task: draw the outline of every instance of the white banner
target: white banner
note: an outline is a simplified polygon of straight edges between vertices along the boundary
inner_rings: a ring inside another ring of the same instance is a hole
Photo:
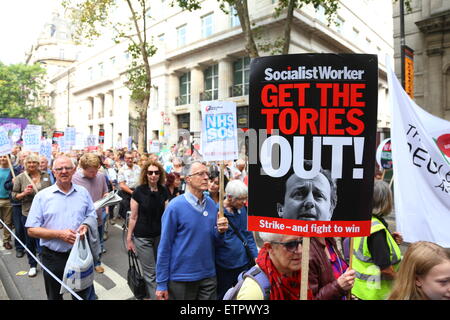
[[[203,101],[200,103],[202,116],[201,152],[205,161],[210,161],[233,160],[238,158],[237,122],[236,109],[236,103],[227,101]]]
[[[392,155],[394,166],[394,188],[397,228],[403,235],[405,241],[412,242],[424,240],[433,242],[445,247],[450,247],[450,157],[450,122],[430,114],[417,105],[404,91],[391,68],[389,67],[388,74],[390,98],[393,110],[392,133]]]
[[[0,155],[6,155],[11,153],[12,145],[11,147],[11,142],[8,136],[8,132],[1,126],[0,127]]]
[[[22,134],[23,144],[23,149],[27,151],[35,152],[39,153],[40,151],[40,147],[42,132],[42,126],[36,125],[28,125],[25,129]]]

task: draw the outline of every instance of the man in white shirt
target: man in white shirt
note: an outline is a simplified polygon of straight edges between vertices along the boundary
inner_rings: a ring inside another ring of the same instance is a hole
[[[139,181],[141,170],[139,166],[134,163],[134,158],[132,152],[126,152],[124,156],[125,164],[118,172],[118,182],[120,190],[118,194],[122,197],[119,209],[119,214],[124,220],[126,216],[126,212],[130,210],[130,203],[131,195],[136,187],[139,185]]]

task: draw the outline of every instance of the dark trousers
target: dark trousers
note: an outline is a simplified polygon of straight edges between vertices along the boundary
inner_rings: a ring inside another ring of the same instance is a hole
[[[217,283],[217,300],[222,300],[224,296],[228,289],[232,287],[237,283],[237,279],[240,273],[248,270],[248,265],[239,268],[233,269],[226,269],[216,265]]]
[[[13,205],[12,208],[13,213],[12,215],[15,232],[16,236],[26,245],[25,230],[24,223],[22,219],[22,209],[21,205],[17,206]],[[16,251],[24,251],[24,249],[22,245],[15,239],[15,245]]]
[[[42,247],[42,263],[57,277],[62,280],[64,273],[64,269],[69,256],[70,252],[62,253],[56,252],[51,250],[46,247]],[[51,275],[44,271],[44,278],[45,288],[48,300],[63,300],[63,295],[59,293],[61,288],[61,284],[55,280]],[[82,299],[87,300],[92,296],[91,292],[93,289],[93,285],[86,289],[76,292]],[[73,301],[78,299],[76,297],[72,296]]]
[[[122,197],[122,200],[119,205],[119,216],[120,216],[124,219],[126,219],[126,215],[127,211],[130,211],[130,205],[131,195],[128,193],[124,191],[120,190],[118,193],[119,196]]]
[[[197,281],[187,282],[169,281],[168,287],[169,295],[169,300],[216,300],[217,296],[216,292],[217,282],[216,277],[211,277],[213,278],[208,278]]]
[[[37,241],[35,241],[39,239],[33,238],[28,236],[27,231],[29,229],[24,227],[25,233],[24,231],[25,239],[25,244],[30,251],[36,256],[37,248]],[[30,268],[33,267],[37,267],[37,263],[35,259],[27,252],[28,261]],[[25,226],[27,218],[27,217],[22,215],[21,220],[23,226]]]

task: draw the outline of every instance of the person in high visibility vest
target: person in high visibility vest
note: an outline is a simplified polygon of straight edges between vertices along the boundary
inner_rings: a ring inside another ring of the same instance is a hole
[[[402,238],[400,234],[396,232],[391,234],[388,229],[388,225],[383,218],[391,212],[392,208],[392,193],[387,183],[381,180],[375,180],[374,185],[373,206],[371,224],[371,234],[367,237],[355,237],[353,247],[353,260],[352,267],[356,272],[356,276],[354,285],[352,289],[352,295],[356,298],[362,300],[385,300],[390,292],[395,275],[402,257],[400,249],[398,245],[402,242]]]

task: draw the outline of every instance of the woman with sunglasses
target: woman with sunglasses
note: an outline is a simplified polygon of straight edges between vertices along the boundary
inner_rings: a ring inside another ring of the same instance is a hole
[[[137,254],[137,257],[142,267],[147,289],[147,298],[151,299],[155,299],[156,283],[156,256],[161,233],[161,218],[168,201],[168,193],[164,186],[165,178],[165,172],[162,165],[158,161],[150,160],[143,165],[140,177],[140,184],[132,194],[130,204],[131,212],[128,229],[127,240],[127,249],[132,251]]]
[[[257,266],[266,276],[270,284],[270,291],[266,295],[257,281],[250,277],[246,277],[237,295],[237,300],[263,300],[268,298],[270,300],[299,300],[300,294],[300,275],[302,251],[302,237],[295,236],[260,232],[260,238],[265,242],[259,252],[256,260]],[[307,295],[308,301],[313,299],[312,290],[308,289]]]
[[[314,296],[314,300],[344,300],[349,291],[353,286],[355,279],[355,271],[349,268],[337,246],[336,241],[332,238],[311,238],[311,243],[309,269],[309,284]]]

